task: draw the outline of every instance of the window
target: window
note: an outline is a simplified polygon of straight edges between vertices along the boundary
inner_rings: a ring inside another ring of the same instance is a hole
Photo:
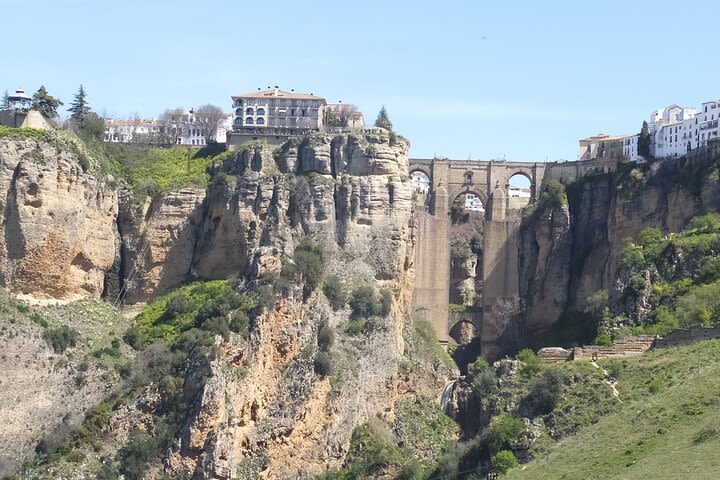
[[[264,125],[265,123],[265,122],[264,118],[261,117],[257,119],[256,124],[259,125]]]
[[[237,117],[234,122],[236,124],[241,125],[242,123],[242,117]]]
[[[253,122],[253,118],[249,117],[248,119],[247,117],[245,123],[249,125],[251,125],[255,122]]]
[[[320,101],[318,100],[314,100],[313,103],[313,107],[318,108],[319,108],[320,104]]]
[[[273,99],[269,101],[269,106],[271,107],[275,107],[275,100]]]
[[[298,105],[298,100],[292,100],[291,106],[292,105],[293,107],[297,107]]]
[[[290,116],[294,116],[292,117],[296,116],[296,109],[291,109],[290,114]]]
[[[307,109],[302,109],[301,112],[301,116],[306,117],[307,115]]]
[[[291,118],[290,121],[290,125],[292,126],[296,126],[297,122],[297,119],[295,118]]]
[[[235,106],[238,107],[242,106],[242,101],[241,99],[237,99],[235,102]]]
[[[285,126],[286,124],[286,119],[284,117],[280,117],[282,118],[279,118],[279,125],[281,126]]]
[[[280,106],[285,107],[289,106],[288,105],[288,100],[286,99],[282,99],[284,100],[281,100]]]
[[[308,100],[302,100],[302,107],[308,107],[308,102],[309,104]]]
[[[270,126],[274,126],[275,124],[275,120],[274,118],[270,118],[268,122],[268,123]]]
[[[265,111],[264,108],[258,108],[257,111],[257,115],[265,115]]]
[[[254,115],[254,109],[252,108],[247,108],[246,111],[246,115]]]
[[[242,115],[242,108],[239,108],[235,110],[236,115]]]

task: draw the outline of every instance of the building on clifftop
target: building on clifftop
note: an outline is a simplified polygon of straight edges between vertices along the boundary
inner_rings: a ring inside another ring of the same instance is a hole
[[[16,128],[26,128],[49,129],[50,125],[42,115],[37,111],[32,109],[33,100],[22,89],[18,89],[14,94],[8,96],[8,107],[0,111],[0,125]]]
[[[247,141],[262,139],[271,144],[278,145],[284,143],[289,137],[302,135],[314,131],[319,131],[322,126],[323,114],[328,102],[323,98],[312,94],[289,92],[281,90],[276,87],[231,97],[233,102],[233,113],[232,130],[227,133],[227,140],[228,148],[232,149]]]

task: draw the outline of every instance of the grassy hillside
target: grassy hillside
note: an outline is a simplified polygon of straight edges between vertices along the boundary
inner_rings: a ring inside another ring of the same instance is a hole
[[[550,449],[549,454],[524,466],[512,469],[502,478],[513,479],[672,479],[683,478],[696,480],[717,478],[720,467],[720,394],[720,341],[713,340],[687,347],[653,351],[643,356],[625,360],[604,361],[603,366],[620,377],[617,387],[622,402],[617,404],[614,412],[600,418],[597,423],[584,429],[577,435],[566,438]]]

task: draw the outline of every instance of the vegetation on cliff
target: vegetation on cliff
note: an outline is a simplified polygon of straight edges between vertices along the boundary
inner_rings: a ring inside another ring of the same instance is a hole
[[[646,228],[633,240],[628,239],[623,252],[618,283],[606,302],[607,307],[599,311],[600,332],[616,338],[630,332],[662,335],[676,328],[699,324],[706,326],[715,325],[720,319],[720,215],[715,212],[692,219],[683,231],[664,235],[656,228]]]
[[[720,465],[720,459],[716,453],[720,443],[720,416],[716,392],[720,386],[720,341],[712,340],[685,347],[652,351],[642,356],[619,360],[604,360],[601,365],[618,377],[617,390],[621,401],[592,425],[586,427],[576,435],[548,448],[523,469],[513,469],[507,474],[508,479],[535,479],[584,478],[593,479],[616,478],[679,478],[708,479],[715,478]]]

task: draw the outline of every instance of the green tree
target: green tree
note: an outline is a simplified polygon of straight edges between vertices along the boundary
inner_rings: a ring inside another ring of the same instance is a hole
[[[34,92],[32,109],[38,111],[45,119],[53,119],[58,116],[57,109],[58,107],[63,105],[63,102],[49,94],[43,84],[35,93]]]
[[[0,109],[5,109],[9,108],[10,104],[9,99],[9,94],[7,90],[5,90],[3,94],[2,100],[0,104]]]
[[[86,94],[83,85],[81,84],[68,110],[71,114],[70,117],[77,125],[81,129],[84,127],[85,121],[91,110],[86,99]]]
[[[376,119],[374,124],[376,127],[380,127],[389,130],[387,131],[392,131],[392,124],[390,120],[386,109],[384,105],[383,105]]]
[[[105,124],[105,120],[101,116],[94,112],[90,111],[85,117],[83,125],[80,129],[83,137],[98,140],[102,140],[104,136],[106,127]]]
[[[518,461],[512,452],[508,450],[502,450],[495,455],[491,458],[492,468],[494,472],[502,474],[506,473],[510,469],[515,467],[519,465]]]
[[[644,120],[642,126],[639,136],[637,146],[637,154],[644,158],[650,158],[651,156],[650,148],[651,142],[648,123]]]

